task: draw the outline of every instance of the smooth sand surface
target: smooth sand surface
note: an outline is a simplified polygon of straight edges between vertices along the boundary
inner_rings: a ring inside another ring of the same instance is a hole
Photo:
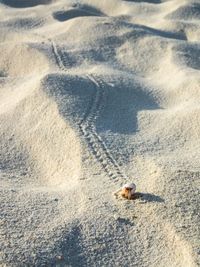
[[[0,179],[0,266],[91,266],[192,267],[198,266],[200,251],[199,196],[200,178],[200,0],[85,0],[81,1],[65,0],[0,0]],[[113,193],[127,182],[134,182],[142,197],[131,201],[114,198]]]

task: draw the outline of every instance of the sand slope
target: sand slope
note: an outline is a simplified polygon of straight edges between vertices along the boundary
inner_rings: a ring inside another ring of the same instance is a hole
[[[200,234],[199,230],[200,146],[199,138],[200,134],[200,4],[198,0],[101,0],[68,1],[60,0],[0,0],[0,120],[1,125],[0,138],[0,209],[0,244],[0,266],[95,266],[194,267],[199,265]],[[113,192],[128,181],[136,182],[138,191],[143,193],[143,197],[134,201],[114,199]]]

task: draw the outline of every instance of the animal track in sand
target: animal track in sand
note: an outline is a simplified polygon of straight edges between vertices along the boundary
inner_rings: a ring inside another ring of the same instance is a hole
[[[87,109],[84,116],[78,122],[78,127],[81,134],[85,140],[92,152],[96,159],[110,178],[115,180],[119,178],[123,180],[128,178],[123,172],[118,164],[113,157],[106,145],[98,134],[96,130],[95,122],[100,113],[103,108],[103,101],[105,97],[104,82],[98,77],[92,74],[88,74],[83,78],[90,81],[93,85],[95,92]],[[54,53],[58,66],[64,71],[68,71],[67,70],[62,61],[62,59],[58,51],[56,44],[52,42],[53,53]]]
[[[122,126],[124,120],[124,129],[130,130],[130,125],[128,125],[126,118],[131,115],[135,116],[134,111],[130,112],[127,108],[127,101],[130,100],[132,106],[134,102],[136,97],[138,98],[137,94],[135,95],[136,92],[129,88],[128,93],[128,99],[123,97],[125,89],[126,88],[115,90],[110,86],[103,81],[99,76],[93,74],[89,74],[84,77],[88,79],[93,83],[92,88],[96,90],[94,90],[94,94],[91,98],[91,93],[90,96],[91,100],[88,106],[88,109],[85,113],[83,119],[79,120],[78,124],[80,133],[86,141],[89,147],[96,159],[111,179],[118,179],[121,181],[127,180],[128,178],[122,170],[109,149],[98,133],[96,127],[96,121],[100,114],[107,114],[106,117],[111,119],[110,121],[115,121],[119,120],[120,116],[119,109],[118,111],[117,106],[122,105],[121,101],[123,98],[124,104],[123,109],[124,113],[127,109],[126,117],[121,116],[121,120]],[[64,57],[62,50],[52,41],[52,48],[55,55],[56,61],[61,70],[67,72],[71,66],[71,61],[67,62],[68,58]],[[151,109],[158,108],[152,99],[145,94],[139,91],[141,94],[140,98],[145,98],[148,100],[145,106],[138,107],[138,103],[135,103],[137,107],[142,109],[145,108]],[[109,100],[115,103],[116,98],[116,116],[114,120],[111,114],[110,116],[111,111],[106,109],[104,105],[109,106],[109,102],[105,101],[111,97],[111,94],[114,99]],[[108,119],[108,129],[114,131],[119,131],[117,123],[112,126]]]
[[[58,11],[53,13],[53,17],[57,20],[63,22],[61,21],[65,21],[79,17],[94,16],[100,16],[105,15],[99,11],[99,10],[86,5],[83,5],[78,8],[74,8],[69,10],[63,11]]]
[[[26,8],[33,7],[39,5],[45,5],[50,4],[54,1],[52,0],[29,0],[31,1],[25,0],[3,0],[2,2],[6,5],[11,6],[9,7],[20,8]]]
[[[111,153],[107,147],[105,143],[98,134],[96,130],[95,124],[95,120],[96,120],[103,107],[103,100],[105,96],[104,84],[103,81],[94,75],[86,75],[94,84],[96,92],[95,96],[88,109],[88,113],[86,114],[84,119],[80,122],[79,126],[81,131],[83,135],[86,139],[89,146],[92,152],[105,171],[111,179],[116,179],[119,177],[123,180],[129,179],[123,172],[118,164],[113,157]]]

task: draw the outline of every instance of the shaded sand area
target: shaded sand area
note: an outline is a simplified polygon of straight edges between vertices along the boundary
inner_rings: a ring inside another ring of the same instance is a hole
[[[65,0],[0,0],[0,126],[0,266],[119,266],[166,267],[194,267],[199,265],[200,245],[199,218],[200,154],[200,2],[196,0],[100,0],[69,1]],[[135,182],[142,197],[133,201],[115,199],[112,193],[128,181]]]

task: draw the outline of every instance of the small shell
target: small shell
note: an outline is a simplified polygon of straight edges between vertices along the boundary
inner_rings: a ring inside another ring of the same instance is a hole
[[[136,192],[136,185],[133,183],[131,183],[127,184],[129,183],[126,184],[120,189],[113,194],[117,197],[120,196],[121,196],[121,197],[129,199],[129,200],[134,198],[135,190]]]
[[[124,189],[130,189],[132,194],[134,194],[136,190],[136,185],[133,183],[128,183],[126,184],[122,187],[122,191]]]

